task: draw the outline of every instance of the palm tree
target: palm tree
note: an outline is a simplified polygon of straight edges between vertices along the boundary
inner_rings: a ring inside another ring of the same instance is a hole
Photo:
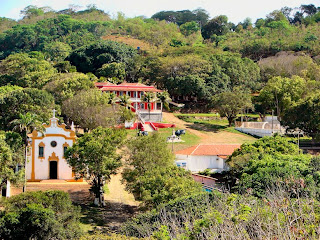
[[[157,95],[157,99],[162,103],[163,107],[167,110],[169,110],[169,101],[171,101],[171,99],[168,93],[169,92],[164,91],[162,92],[158,92]]]
[[[123,95],[119,97],[120,103],[120,105],[124,106],[127,110],[128,107],[132,108],[131,107],[130,103],[131,104],[130,96],[126,95]]]
[[[41,132],[43,132],[44,128],[40,121],[38,120],[38,116],[35,114],[28,112],[24,115],[20,113],[19,118],[14,120],[9,123],[14,126],[13,129],[14,130],[23,134],[23,136],[25,147],[25,167],[24,165],[25,171],[25,178],[23,190],[25,193],[26,189],[26,175],[27,155],[27,149],[28,141],[27,134],[32,132],[32,131],[36,129]]]
[[[149,116],[149,122],[150,120],[150,115],[151,105],[150,103],[155,101],[156,98],[154,93],[152,92],[149,92],[145,93],[142,97],[141,95],[141,100],[144,102],[149,103],[147,104],[148,108]]]
[[[119,99],[116,95],[116,94],[112,92],[112,93],[109,94],[109,104],[111,104],[114,111],[115,111],[115,107],[117,102],[119,101]]]

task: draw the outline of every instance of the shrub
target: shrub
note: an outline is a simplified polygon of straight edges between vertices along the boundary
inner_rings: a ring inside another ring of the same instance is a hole
[[[0,211],[0,238],[3,239],[75,239],[79,237],[81,233],[79,223],[80,209],[72,205],[72,203],[67,193],[60,191],[47,191],[45,192],[39,191],[37,192],[28,192],[12,197],[6,202],[4,211]]]

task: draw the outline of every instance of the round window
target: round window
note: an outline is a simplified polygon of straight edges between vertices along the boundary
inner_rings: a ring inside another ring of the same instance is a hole
[[[51,144],[52,147],[56,147],[57,146],[57,142],[56,141],[52,141]]]

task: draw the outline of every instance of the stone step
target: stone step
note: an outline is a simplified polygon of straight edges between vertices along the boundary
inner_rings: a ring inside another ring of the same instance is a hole
[[[47,180],[41,180],[40,183],[44,183],[45,184],[50,183],[54,184],[63,183],[69,183],[67,181],[58,179],[49,179]]]
[[[144,130],[148,132],[152,132],[155,130],[149,125],[151,124],[143,124]]]

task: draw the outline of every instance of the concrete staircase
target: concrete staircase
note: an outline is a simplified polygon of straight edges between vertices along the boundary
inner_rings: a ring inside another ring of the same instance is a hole
[[[151,132],[155,131],[154,130],[150,125],[151,124],[143,124],[143,127],[144,131]]]

